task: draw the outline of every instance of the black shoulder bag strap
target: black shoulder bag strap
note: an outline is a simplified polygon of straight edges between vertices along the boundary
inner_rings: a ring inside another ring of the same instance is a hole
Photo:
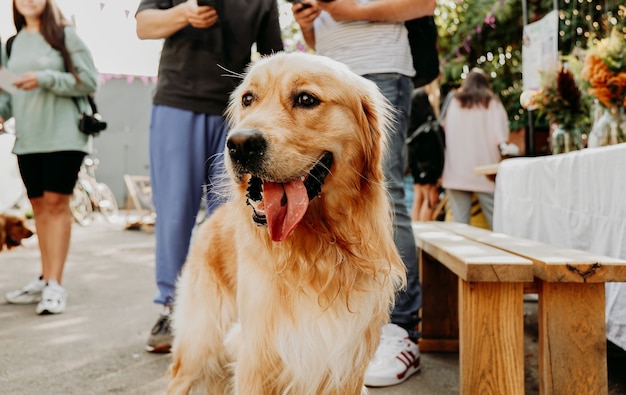
[[[93,116],[97,113],[98,113],[96,105],[92,95],[88,94],[86,97],[91,109],[92,113]],[[80,98],[76,97],[72,97],[72,99],[76,106],[80,114],[82,113],[78,100]]]

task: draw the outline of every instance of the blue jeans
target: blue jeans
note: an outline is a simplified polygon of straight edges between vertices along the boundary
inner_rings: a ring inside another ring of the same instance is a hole
[[[376,83],[383,94],[390,102],[397,112],[390,137],[388,153],[385,158],[383,166],[388,189],[392,200],[394,216],[394,241],[407,270],[407,288],[397,293],[395,306],[391,316],[391,322],[400,326],[407,330],[412,340],[420,337],[417,327],[419,320],[418,312],[422,304],[422,292],[419,277],[416,246],[412,229],[409,211],[405,201],[404,176],[406,150],[404,149],[407,132],[413,85],[409,77],[395,73],[363,75],[364,77]]]
[[[223,201],[218,195],[210,193],[212,184],[218,183],[224,173],[223,156],[228,125],[222,116],[202,114],[155,104],[152,109],[150,131],[150,173],[152,192],[156,213],[155,235],[156,239],[156,281],[158,291],[154,298],[154,303],[171,306],[175,297],[175,285],[186,259],[190,243],[190,239],[203,198],[206,198],[207,216]]]

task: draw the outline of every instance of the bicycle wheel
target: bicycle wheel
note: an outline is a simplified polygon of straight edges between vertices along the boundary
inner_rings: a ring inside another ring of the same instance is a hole
[[[82,226],[86,226],[90,223],[93,212],[92,202],[91,202],[90,198],[80,185],[78,182],[74,189],[73,194],[70,200],[70,208],[72,216],[77,223]]]
[[[103,215],[107,221],[111,221],[118,216],[119,212],[118,206],[115,195],[108,185],[102,183],[98,183],[97,185],[99,196],[98,209]]]

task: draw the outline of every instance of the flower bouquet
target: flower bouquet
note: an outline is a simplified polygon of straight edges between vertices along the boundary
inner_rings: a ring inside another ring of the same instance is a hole
[[[582,94],[571,71],[561,65],[555,71],[542,71],[542,89],[533,96],[532,100],[540,112],[546,115],[553,129],[551,145],[554,154],[576,150],[582,148],[582,143],[579,129],[585,114],[583,110]]]
[[[589,83],[589,92],[598,99],[605,108],[626,107],[626,37],[615,29],[609,37],[601,40],[594,46],[589,49],[584,62],[584,66],[581,77]]]
[[[626,36],[614,29],[610,36],[601,40],[595,45],[588,49],[581,75],[582,80],[587,82],[589,93],[595,97],[605,110],[603,116],[598,119],[591,134],[597,134],[598,145],[614,144],[626,141],[626,117],[623,112],[626,105]]]

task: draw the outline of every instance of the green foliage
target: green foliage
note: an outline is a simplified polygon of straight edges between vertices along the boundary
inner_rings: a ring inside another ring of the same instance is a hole
[[[494,92],[498,94],[508,112],[511,131],[528,125],[528,112],[520,106],[519,98],[522,91],[522,62],[523,0],[438,0],[436,17],[440,38],[439,42],[442,65],[442,88],[444,92],[459,85],[465,74],[473,67],[481,67],[492,77],[492,85]],[[624,30],[624,15],[626,11],[625,6],[618,6],[616,0],[600,0],[588,1],[566,0],[559,2],[559,48],[563,56],[567,55],[578,49],[586,47],[591,38],[605,36],[615,25]],[[539,20],[553,9],[553,0],[526,0],[529,23]],[[546,116],[533,116],[535,128],[547,128]],[[583,105],[590,100],[584,91],[582,99]]]

